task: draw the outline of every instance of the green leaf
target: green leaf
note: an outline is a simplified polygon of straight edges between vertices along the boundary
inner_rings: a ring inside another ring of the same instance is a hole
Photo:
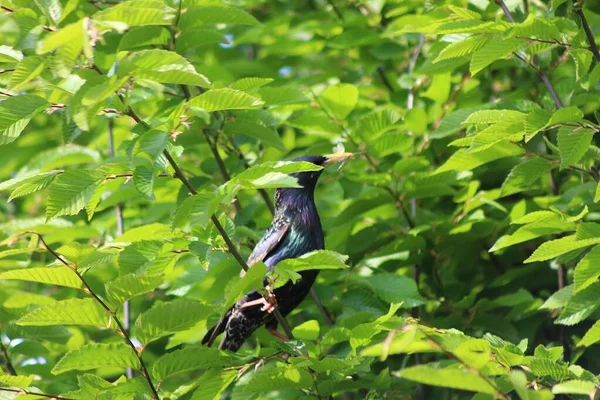
[[[351,84],[344,84],[340,83],[329,87],[319,96],[321,102],[324,108],[328,110],[337,120],[342,121],[350,114],[357,104],[359,93],[357,88]]]
[[[7,190],[13,190],[8,200],[9,202],[13,199],[36,192],[43,189],[52,183],[57,174],[57,171],[51,171],[51,172],[39,174],[26,174],[0,183],[0,191]]]
[[[464,40],[453,43],[443,49],[439,54],[432,62],[436,63],[443,60],[460,57],[466,56],[471,54],[483,47],[491,39],[490,37],[481,35],[482,36],[476,36],[468,37]]]
[[[19,319],[16,323],[19,325],[33,325],[37,326],[60,325],[86,325],[103,327],[108,328],[111,322],[108,313],[93,299],[89,298],[87,299],[72,299],[55,302],[55,303],[35,309]]]
[[[119,44],[119,50],[130,50],[153,45],[168,45],[172,37],[169,32],[165,27],[157,26],[141,26],[129,30],[123,35]]]
[[[571,165],[577,164],[586,153],[592,141],[594,133],[591,129],[582,129],[578,131],[573,131],[572,127],[563,127],[559,130],[558,137],[558,144],[561,160],[561,169],[564,169]]]
[[[474,76],[479,72],[497,60],[502,59],[510,55],[526,43],[524,40],[512,38],[511,39],[497,40],[491,40],[488,42],[481,48],[473,53],[470,65],[470,71],[472,76]]]
[[[281,267],[298,272],[307,270],[328,269],[347,269],[346,261],[348,260],[348,256],[343,255],[332,251],[324,250],[317,250],[305,254],[297,258],[291,259],[287,259],[280,261],[275,268]]]
[[[36,56],[30,56],[23,59],[16,67],[11,76],[9,88],[16,90],[39,76],[46,67],[46,61],[44,58]]]
[[[567,222],[560,216],[552,212],[548,212],[533,220],[533,219],[514,221],[515,225],[530,222],[519,228],[513,233],[504,235],[498,239],[494,245],[490,250],[492,252],[543,236],[562,232],[575,230],[575,224]]]
[[[230,371],[222,371],[218,369],[210,369],[204,373],[197,382],[198,388],[193,394],[190,400],[216,400],[220,399],[222,394],[232,382],[236,379],[238,372],[234,370]]]
[[[586,318],[600,306],[600,282],[596,282],[573,295],[568,301],[562,313],[555,323],[565,325],[574,325],[580,322]]]
[[[202,94],[191,99],[188,103],[190,107],[198,107],[203,109],[208,112],[237,109],[256,109],[260,108],[264,105],[263,101],[242,91],[226,88],[209,90]]]
[[[46,267],[21,269],[4,272],[0,274],[0,280],[19,280],[43,283],[53,285],[75,288],[79,289],[82,285],[81,281],[77,276],[73,270],[65,266],[62,266],[54,268]]]
[[[242,278],[235,278],[225,287],[225,297],[226,303],[225,308],[227,309],[233,305],[241,296],[254,289],[263,288],[263,280],[267,272],[267,268],[263,262],[257,262],[256,264],[252,265],[244,275]]]
[[[259,370],[245,386],[245,392],[268,392],[276,390],[299,389],[309,389],[313,384],[313,378],[305,369],[290,367],[288,368],[271,368]]]
[[[211,83],[204,75],[198,73],[190,62],[179,54],[170,51],[154,49],[131,53],[123,59],[118,69],[118,74],[123,77],[132,76],[139,79],[147,79],[162,83],[192,85],[204,87],[210,87]]]
[[[402,303],[404,307],[409,308],[420,306],[425,303],[425,299],[419,294],[416,283],[413,279],[407,277],[395,275],[388,273],[379,273],[368,278],[368,281],[373,288],[376,295],[388,303]]]
[[[173,218],[172,223],[172,228],[183,228],[187,225],[193,227],[198,225],[204,228],[207,226],[210,218],[215,212],[218,206],[223,199],[223,195],[218,195],[212,192],[200,192],[197,194],[186,198],[177,209]]]
[[[302,91],[294,87],[289,87],[283,86],[281,87],[271,87],[261,88],[258,93],[267,106],[279,106],[292,104],[307,103],[309,102],[309,100]]]
[[[68,353],[56,363],[51,372],[56,375],[73,370],[83,371],[105,367],[130,367],[136,369],[140,369],[140,364],[139,360],[131,347],[123,343],[112,343],[108,344],[94,343],[90,343]]]
[[[511,171],[502,185],[501,190],[501,196],[506,196],[521,192],[529,188],[552,169],[552,164],[546,159],[539,157],[535,157],[524,161],[524,162],[515,166]]]
[[[239,8],[219,5],[201,5],[193,7],[184,14],[182,15],[181,24],[185,30],[190,27],[204,25],[231,24],[242,25],[259,26],[261,25],[259,21],[245,11]]]
[[[263,143],[271,145],[282,151],[286,150],[286,148],[278,133],[275,129],[256,123],[251,120],[238,116],[235,121],[228,122],[225,126],[225,133],[238,133],[253,137],[260,139]]]
[[[422,108],[412,108],[414,109],[408,110],[404,118],[404,125],[406,129],[410,132],[417,134],[422,134],[426,132],[427,128],[427,116],[425,110]]]
[[[120,30],[125,30],[125,27],[151,25],[171,25],[176,11],[172,8],[167,6],[164,1],[154,0],[130,0],[112,6],[100,11],[93,15],[92,19],[99,22],[110,23],[118,22],[126,25],[124,26],[119,26]]]
[[[460,149],[450,156],[445,163],[436,170],[436,174],[448,171],[456,170],[459,171],[469,171],[496,160],[517,155],[524,153],[523,149],[518,147],[511,143],[503,143],[501,142],[493,145],[482,151],[474,153],[469,153],[467,149]]]
[[[562,238],[553,240],[546,242],[539,246],[529,258],[524,261],[524,263],[529,263],[539,261],[545,261],[557,257],[570,251],[586,247],[600,243],[600,238],[579,240],[576,240],[575,234]]]
[[[33,381],[35,377],[34,375],[21,375],[15,376],[8,374],[3,373],[0,369],[0,383],[8,386],[12,386],[20,388],[25,389],[29,387]]]
[[[319,338],[320,328],[318,321],[314,320],[309,320],[295,327],[292,332],[295,338],[302,340],[308,341],[312,340],[316,340]]]
[[[57,31],[51,33],[44,37],[42,41],[38,43],[37,52],[39,54],[44,54],[63,46],[69,47],[69,51],[78,56],[83,47],[83,40],[89,40],[88,35],[84,31],[84,20],[80,20],[76,22],[63,27]]]
[[[554,385],[552,388],[552,394],[576,394],[592,396],[596,389],[596,385],[592,382],[580,380],[570,380]]]
[[[510,110],[480,110],[482,111],[477,111],[469,115],[467,119],[463,121],[463,124],[490,124],[509,121],[512,122],[517,122],[525,120],[527,114],[518,111]]]
[[[557,125],[563,123],[574,122],[578,122],[582,120],[584,116],[583,112],[577,106],[573,106],[557,109],[552,115],[550,119],[547,124],[547,126],[552,126]]]
[[[428,365],[417,365],[419,366],[410,367],[402,369],[399,375],[403,378],[425,384],[434,386],[438,386],[481,393],[496,394],[496,389],[487,381],[475,372],[453,367],[441,368]]]
[[[86,205],[91,198],[97,185],[104,179],[104,175],[94,170],[76,169],[78,170],[69,170],[57,177],[50,187],[47,203],[46,214],[47,220],[63,215],[75,215]]]
[[[583,346],[588,347],[600,341],[600,321],[596,321],[592,327],[587,331],[582,339],[577,343],[577,347]]]
[[[400,121],[400,114],[394,110],[385,109],[371,112],[361,117],[356,128],[356,132],[362,137],[367,140],[375,139],[382,134],[390,130],[397,128],[396,122]]]
[[[150,275],[129,274],[125,275],[121,275],[113,281],[106,283],[105,286],[106,293],[111,305],[118,306],[122,304],[126,301],[136,296],[150,292],[163,283],[164,279],[164,275]]]
[[[134,334],[140,341],[146,345],[155,340],[192,327],[200,321],[205,320],[214,313],[212,308],[208,306],[198,302],[179,299],[166,303],[158,303],[149,310],[141,314],[135,322],[134,330]]]
[[[34,115],[45,109],[49,104],[46,100],[34,95],[24,95],[20,96],[13,96],[8,98],[0,103],[0,145],[11,143],[16,140]]]
[[[128,246],[119,254],[118,263],[121,275],[147,270],[151,267],[164,267],[169,261],[167,255],[163,254],[163,243],[159,241],[147,240],[141,240]]]
[[[152,370],[153,377],[158,381],[163,381],[172,376],[183,373],[207,368],[231,365],[232,359],[223,352],[215,348],[199,347],[189,347],[184,349],[178,350],[164,355],[154,363]]]
[[[153,192],[154,188],[155,177],[154,170],[151,166],[143,165],[137,165],[133,173],[133,182],[134,186],[140,194],[144,197],[149,200],[156,200]]]
[[[238,80],[231,85],[231,88],[239,91],[248,92],[256,90],[264,86],[269,84],[275,80],[271,78],[250,77],[246,77]]]
[[[600,276],[600,246],[595,246],[591,251],[586,254],[584,258],[580,260],[575,269],[574,274],[574,293],[576,293],[597,281]]]
[[[21,62],[23,59],[23,54],[21,51],[17,50],[10,46],[4,45],[0,45],[0,63],[10,63]]]
[[[161,156],[169,141],[169,133],[155,129],[151,129],[143,134],[136,143],[134,153],[136,155],[143,153],[147,155],[152,162],[156,161]]]

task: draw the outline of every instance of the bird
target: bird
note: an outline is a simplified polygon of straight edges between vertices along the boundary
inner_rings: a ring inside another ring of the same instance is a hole
[[[315,188],[323,169],[316,171],[297,172],[289,175],[297,179],[299,188],[276,188],[274,199],[275,207],[273,221],[248,258],[247,263],[249,267],[258,262],[263,261],[269,271],[280,261],[301,256],[312,251],[324,249],[324,236],[314,197]],[[229,309],[216,325],[209,329],[201,343],[210,346],[212,342],[219,334],[224,333],[218,349],[236,352],[255,330],[264,324],[271,335],[283,340],[287,339],[276,331],[278,323],[273,313],[275,306],[284,317],[299,305],[309,292],[320,270],[299,271],[301,278],[294,283],[290,280],[282,286],[273,290],[272,295],[267,301],[256,289],[246,294]],[[346,160],[352,157],[353,153],[341,152],[323,156],[303,156],[291,160],[297,162],[302,161],[325,167],[338,163],[342,164]],[[269,283],[265,280],[265,286]]]

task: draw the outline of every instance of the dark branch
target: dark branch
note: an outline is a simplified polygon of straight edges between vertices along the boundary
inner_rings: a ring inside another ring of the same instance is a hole
[[[590,46],[590,49],[594,56],[596,60],[600,62],[600,53],[597,45],[595,39],[593,32],[591,30],[584,13],[581,0],[577,0],[577,4],[574,8],[575,13],[577,13],[580,18]]]
[[[0,353],[1,353],[8,372],[9,372],[9,374],[13,376],[17,376],[17,373],[14,367],[11,362],[7,349],[4,344],[1,340],[1,337],[0,340]]]

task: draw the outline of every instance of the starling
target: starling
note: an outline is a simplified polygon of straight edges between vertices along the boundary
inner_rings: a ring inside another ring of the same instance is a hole
[[[261,261],[270,269],[282,260],[299,257],[311,251],[324,249],[324,237],[321,224],[314,200],[314,191],[322,170],[289,174],[297,179],[301,188],[280,188],[275,191],[275,213],[272,223],[249,257],[248,266]],[[277,337],[281,337],[276,331],[277,321],[272,312],[275,306],[284,317],[300,304],[308,293],[320,270],[306,270],[299,272],[301,278],[294,283],[290,281],[273,291],[273,295],[268,301],[256,290],[249,292],[231,307],[217,325],[211,328],[203,339],[202,344],[210,343],[218,334],[225,332],[218,349],[237,351],[256,329],[265,324],[270,333]],[[335,163],[342,162],[351,157],[352,153],[341,153],[324,156],[305,156],[292,160],[309,162],[324,167]]]

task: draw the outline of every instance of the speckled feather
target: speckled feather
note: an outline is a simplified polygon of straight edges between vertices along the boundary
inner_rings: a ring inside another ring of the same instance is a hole
[[[276,211],[272,224],[256,246],[248,260],[250,265],[262,260],[270,269],[280,261],[289,258],[295,258],[314,250],[324,249],[324,236],[314,200],[314,190],[321,171],[291,174],[298,178],[301,188],[293,188],[277,189],[275,196]],[[276,329],[277,322],[274,316],[261,310],[261,306],[241,307],[247,302],[259,299],[261,295],[256,291],[251,291],[239,300],[226,314],[219,324],[211,328],[201,343],[207,343],[215,328],[218,334],[225,332],[219,348],[233,351],[237,351],[256,329],[265,324],[268,329]],[[310,290],[319,272],[317,269],[299,272],[302,278],[294,284],[290,281],[283,286],[274,290],[279,310],[284,317],[301,303]],[[323,156],[301,157],[293,161],[307,161],[320,165],[326,160]]]

